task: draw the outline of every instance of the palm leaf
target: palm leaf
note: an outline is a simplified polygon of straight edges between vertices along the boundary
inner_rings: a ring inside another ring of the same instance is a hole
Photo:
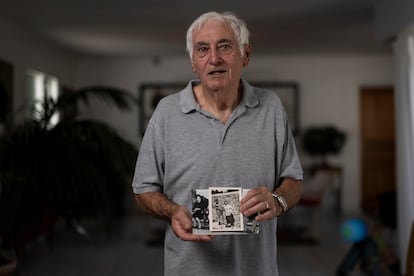
[[[58,98],[57,104],[57,108],[62,111],[68,108],[77,108],[79,102],[83,102],[85,105],[89,106],[91,96],[102,100],[109,105],[113,105],[121,110],[129,110],[136,101],[134,97],[128,92],[118,88],[114,88],[109,86],[90,86],[76,90],[71,89],[67,87],[63,87],[63,92]]]
[[[65,112],[76,109],[79,102],[89,103],[90,97],[96,97],[117,108],[127,110],[134,103],[134,99],[125,91],[110,87],[94,86],[72,91],[67,90],[57,100],[47,99],[43,104],[44,111],[40,113],[40,118],[26,121],[21,124],[13,126],[0,140],[0,236],[15,230],[21,220],[27,217],[27,212],[41,212],[37,207],[38,202],[29,198],[33,195],[54,212],[63,217],[68,218],[100,217],[109,219],[122,213],[122,205],[125,183],[129,181],[132,176],[137,151],[134,145],[125,140],[111,127],[103,122],[77,119],[77,112],[58,123],[54,128],[48,128],[48,122],[55,112]],[[7,211],[3,206],[11,206]]]

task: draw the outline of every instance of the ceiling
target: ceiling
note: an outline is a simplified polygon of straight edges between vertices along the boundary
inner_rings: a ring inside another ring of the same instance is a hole
[[[177,0],[154,0],[148,1],[134,0],[0,0],[0,16],[33,32],[77,52],[89,55],[101,55],[118,56],[122,55],[147,56],[169,56],[185,54],[185,34],[188,27],[195,18],[202,13],[210,10],[223,11],[233,11],[245,20],[251,32],[251,43],[256,54],[333,52],[372,53],[389,51],[388,46],[376,40],[374,26],[374,7],[377,0],[238,0]]]

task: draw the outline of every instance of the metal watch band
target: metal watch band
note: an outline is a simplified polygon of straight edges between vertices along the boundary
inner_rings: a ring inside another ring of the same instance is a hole
[[[272,193],[272,196],[277,200],[279,204],[282,208],[282,213],[286,212],[288,209],[288,205],[286,199],[281,195],[276,193]]]

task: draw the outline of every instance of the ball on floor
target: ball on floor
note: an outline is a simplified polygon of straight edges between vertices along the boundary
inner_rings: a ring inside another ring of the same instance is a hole
[[[345,220],[341,226],[341,235],[345,241],[350,242],[358,242],[366,238],[368,234],[368,231],[366,223],[363,220],[355,218]]]

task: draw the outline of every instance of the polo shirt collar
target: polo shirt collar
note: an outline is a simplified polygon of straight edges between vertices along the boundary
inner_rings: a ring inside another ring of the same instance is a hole
[[[193,87],[201,82],[198,80],[191,80],[186,87],[182,92],[180,96],[180,103],[181,109],[183,113],[190,113],[191,111],[195,111],[200,109],[200,105],[196,102],[193,91]],[[243,93],[242,102],[245,107],[254,108],[259,104],[259,101],[253,87],[244,79],[241,79],[242,84],[243,88]]]

